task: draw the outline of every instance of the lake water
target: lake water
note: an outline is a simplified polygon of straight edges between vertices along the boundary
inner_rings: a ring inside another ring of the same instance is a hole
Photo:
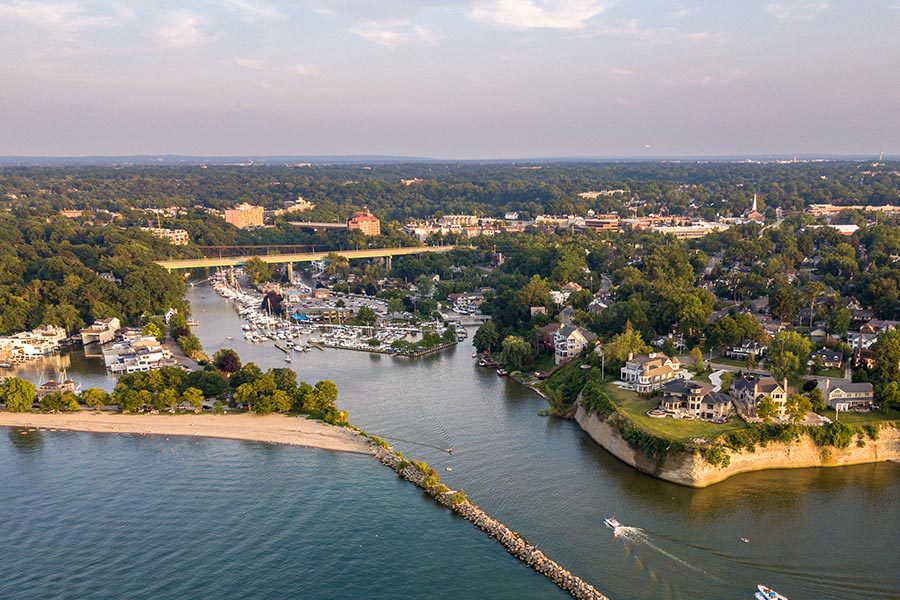
[[[334,349],[295,354],[292,366],[305,381],[332,378],[341,389],[340,405],[349,411],[352,422],[387,439],[410,456],[429,461],[451,487],[461,487],[480,506],[547,552],[550,556],[616,600],[750,598],[757,582],[771,585],[792,599],[900,598],[900,521],[895,517],[900,501],[900,465],[886,463],[842,468],[763,472],[738,476],[705,490],[692,490],[653,479],[626,466],[597,446],[575,423],[537,416],[544,401],[516,383],[474,366],[469,341],[441,354],[414,360]],[[312,520],[287,489],[258,480],[249,468],[229,471],[229,465],[252,461],[258,452],[268,452],[287,461],[330,461],[333,469],[301,469],[291,475],[299,488],[314,487],[344,508],[342,524],[348,532],[373,531],[398,538],[448,531],[472,544],[485,537],[473,527],[422,501],[418,491],[400,492],[390,485],[392,518],[375,520],[360,506],[370,485],[376,495],[386,470],[373,461],[290,448],[281,449],[208,441],[200,444],[204,453],[220,447],[229,460],[219,465],[237,490],[252,490],[272,500],[272,513],[247,512],[246,520],[228,521],[253,540],[258,518],[264,518],[262,528],[280,518],[285,528],[298,518],[318,532],[312,539],[326,539],[332,525]],[[449,586],[446,594],[403,587],[401,576],[366,594],[372,597],[502,597],[509,590],[510,597],[565,596],[533,575],[524,565],[513,566],[511,579],[500,566],[510,561],[503,548],[490,542],[484,571],[470,571],[428,544],[429,552],[418,552],[415,567],[390,561],[400,573],[427,572]],[[190,291],[193,315],[201,324],[196,330],[208,353],[227,346],[263,367],[285,367],[284,355],[270,344],[253,346],[242,341],[239,319],[230,305],[204,286]],[[144,489],[151,502],[166,504],[166,495],[146,486],[142,460],[151,460],[162,441],[129,441],[134,457],[119,477],[123,487]],[[208,481],[190,470],[194,448],[179,441],[168,476],[206,497],[196,482]],[[91,463],[103,461],[105,443],[96,436],[82,436],[90,460],[68,456],[77,463],[66,482],[94,477]],[[369,577],[366,565],[355,566],[351,547],[328,548],[348,579]],[[248,560],[304,563],[304,553],[294,546],[282,548],[277,557],[270,557],[271,546],[265,546]],[[617,538],[601,521],[611,514],[628,526]],[[335,477],[353,482],[361,494],[351,495],[329,482]],[[103,373],[85,373],[84,386],[111,383]],[[188,596],[216,595],[209,582],[186,591]],[[56,437],[81,439],[77,434],[44,434],[44,447],[56,447]],[[148,527],[137,517],[122,517],[124,526]],[[181,505],[172,507],[180,521],[191,521]],[[79,543],[78,526],[64,538],[71,544]],[[49,461],[50,450],[38,452],[30,461]],[[406,511],[422,516],[422,522],[405,522]],[[56,565],[57,570],[77,569],[78,562]],[[103,528],[101,515],[84,528]],[[211,531],[207,542],[215,548],[221,540]],[[25,469],[10,479],[18,486]],[[291,585],[293,575],[284,574],[283,585]],[[289,587],[274,587],[276,598]],[[23,460],[13,446],[14,462]],[[242,501],[227,491],[229,502]],[[453,455],[438,450],[451,446]]]

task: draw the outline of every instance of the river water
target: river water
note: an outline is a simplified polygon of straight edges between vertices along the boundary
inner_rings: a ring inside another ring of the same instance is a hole
[[[384,437],[407,454],[429,462],[451,488],[464,488],[473,501],[615,600],[752,598],[756,583],[768,584],[793,599],[900,598],[900,521],[895,517],[900,501],[900,465],[887,463],[840,468],[765,472],[741,475],[701,491],[655,480],[628,467],[597,446],[574,422],[540,417],[541,397],[511,381],[474,366],[469,341],[441,354],[415,360],[333,349],[296,354],[291,365],[303,380],[334,379],[341,391],[339,402],[358,426]],[[259,451],[312,468],[291,474],[291,482],[337,495],[320,501],[341,504],[341,526],[350,532],[373,531],[395,538],[436,535],[443,539],[417,554],[415,570],[448,585],[446,593],[427,587],[411,593],[400,577],[372,590],[370,597],[563,597],[522,565],[509,571],[504,550],[498,545],[470,571],[456,550],[443,554],[451,539],[466,539],[464,555],[482,533],[439,508],[422,505],[415,490],[389,499],[391,517],[373,521],[361,490],[386,485],[375,461],[296,449],[273,449],[211,441],[201,444],[205,456],[219,448],[229,460],[223,465],[253,463]],[[271,345],[245,344],[234,308],[206,287],[196,287],[189,294],[200,340],[209,354],[222,347],[234,347],[243,359],[267,367],[285,367],[284,355]],[[313,523],[280,482],[271,488],[261,484],[273,507],[262,526],[281,516],[286,526],[299,518],[326,539],[332,523]],[[370,575],[364,564],[354,574],[356,550],[340,547],[327,549],[350,581]],[[176,476],[186,487],[213,475],[191,476],[192,449],[182,444],[169,454],[185,472]],[[259,480],[248,466],[226,476],[236,488],[253,490]],[[143,466],[120,476],[124,488],[145,488]],[[161,442],[130,441],[127,452],[153,457]],[[111,384],[102,371],[80,375],[84,386]],[[258,511],[250,511],[237,527],[254,537]],[[601,521],[612,514],[627,526],[616,537]],[[294,545],[281,550],[298,556],[259,559],[303,562],[309,559]],[[356,482],[353,495],[329,482],[337,471],[342,481]],[[103,452],[106,443],[87,435],[82,447]],[[91,473],[92,460],[76,464],[76,473]],[[408,566],[389,559],[401,574]],[[277,597],[289,587],[272,587]],[[145,492],[160,502],[151,485]],[[452,456],[438,449],[454,447]],[[315,461],[328,463],[327,473]]]

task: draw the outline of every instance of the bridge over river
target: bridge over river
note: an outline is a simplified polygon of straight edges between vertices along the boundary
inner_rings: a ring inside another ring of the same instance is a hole
[[[466,246],[443,245],[441,246],[425,246],[390,248],[377,248],[358,250],[325,251],[315,252],[258,255],[253,256],[269,264],[289,264],[297,262],[311,262],[325,259],[331,252],[349,259],[388,258],[392,257],[427,253],[446,253]],[[165,260],[156,261],[157,264],[170,271],[188,269],[228,267],[232,267],[244,264],[251,256],[232,256],[230,257],[213,257]]]

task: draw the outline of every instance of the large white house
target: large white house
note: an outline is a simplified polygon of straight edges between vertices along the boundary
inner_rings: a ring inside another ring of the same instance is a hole
[[[620,378],[631,385],[634,390],[640,393],[648,393],[660,389],[666,382],[684,378],[685,372],[682,368],[677,357],[669,357],[661,353],[650,353],[637,356],[630,355],[628,360],[620,371]]]
[[[142,336],[138,338],[127,338],[103,349],[103,354],[105,365],[111,372],[116,374],[148,371],[166,366],[176,366],[177,362],[172,357],[171,353],[161,345],[157,339],[151,336]]]
[[[66,339],[66,331],[60,327],[50,325],[45,327],[0,338],[0,347],[11,361],[26,361],[51,354],[59,350],[61,342]]]
[[[859,409],[866,410],[871,409],[874,403],[873,386],[870,382],[853,383],[845,380],[836,380],[825,378],[819,381],[818,387],[822,393],[823,399],[828,407],[834,408],[838,407],[842,410]]]

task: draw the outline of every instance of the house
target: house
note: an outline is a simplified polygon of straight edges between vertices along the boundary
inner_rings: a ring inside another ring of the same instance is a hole
[[[379,236],[381,233],[380,220],[376,217],[366,208],[362,211],[354,212],[347,221],[347,226],[349,230],[359,230],[366,236]]]
[[[121,326],[119,319],[115,317],[105,319],[101,319],[95,320],[93,324],[87,328],[81,329],[80,333],[83,345],[93,344],[91,343],[105,344],[113,340],[117,332]]]
[[[808,361],[808,366],[820,366],[821,368],[830,369],[834,368],[839,369],[843,367],[843,357],[841,352],[824,348],[822,348],[812,353]]]
[[[810,338],[815,339],[825,339],[828,335],[826,330],[820,327],[812,330],[809,334]]]
[[[877,339],[878,335],[877,333],[865,332],[861,332],[857,333],[852,333],[848,334],[848,342],[854,351],[861,350],[866,350],[870,349]]]
[[[872,369],[875,363],[873,350],[867,349],[860,349],[855,350],[853,353],[853,365],[855,368]]]
[[[655,347],[659,348],[663,348],[667,340],[671,340],[674,349],[678,351],[684,351],[686,348],[686,344],[683,336],[670,333],[666,336],[662,336],[652,340],[651,344]]]
[[[547,313],[546,307],[542,306],[530,306],[530,316],[533,317],[539,315],[546,315]]]
[[[576,326],[570,325],[566,325],[558,330],[553,336],[554,356],[555,364],[559,365],[579,355],[587,346],[590,340],[597,338],[594,334]]]
[[[867,382],[854,383],[843,380],[837,380],[825,378],[819,381],[818,388],[822,393],[823,399],[827,406],[841,410],[870,410],[874,405],[873,387],[871,383]]]
[[[43,383],[37,387],[35,395],[37,402],[48,396],[54,394],[75,393],[77,388],[75,382],[67,377],[63,371],[57,380],[51,380]]]
[[[550,349],[554,349],[554,339],[555,335],[563,326],[561,323],[555,322],[547,325],[541,328],[541,341],[545,348]]]
[[[600,298],[595,298],[588,306],[588,312],[594,315],[598,315],[608,308],[608,305],[603,302]]]
[[[775,402],[779,418],[784,416],[787,397],[787,384],[786,380],[780,385],[774,378],[767,376],[745,375],[734,380],[731,387],[730,393],[735,400],[744,404],[750,413],[755,416],[758,402],[765,396],[769,396]]]
[[[510,211],[505,213],[504,218],[507,220],[515,221],[519,219],[519,213],[516,211]]]
[[[129,333],[120,341],[102,350],[106,368],[115,374],[124,373],[143,372],[167,366],[176,366],[177,362],[172,357],[171,353],[161,345],[154,336],[137,336]]]
[[[566,324],[571,324],[574,316],[575,309],[571,306],[567,306],[561,311],[559,315],[560,321]]]
[[[561,290],[564,294],[568,295],[574,292],[579,291],[583,289],[580,285],[574,282],[569,282],[562,286]]]
[[[738,360],[747,360],[749,356],[758,361],[766,351],[766,347],[755,340],[745,339],[727,348],[725,352],[726,356]]]
[[[631,385],[634,390],[640,393],[648,393],[660,389],[662,385],[671,380],[683,378],[685,373],[676,357],[671,358],[661,353],[650,353],[637,356],[630,355],[626,363],[620,370],[620,378]]]
[[[683,380],[672,380],[662,386],[663,397],[658,409],[678,418],[692,418],[720,422],[726,420],[732,411],[732,399],[725,394],[713,392],[712,385],[702,382]]]
[[[59,350],[61,342],[66,339],[66,331],[60,327],[50,325],[45,327],[0,338],[0,346],[9,352],[10,359],[17,362],[23,362],[51,354]]]

